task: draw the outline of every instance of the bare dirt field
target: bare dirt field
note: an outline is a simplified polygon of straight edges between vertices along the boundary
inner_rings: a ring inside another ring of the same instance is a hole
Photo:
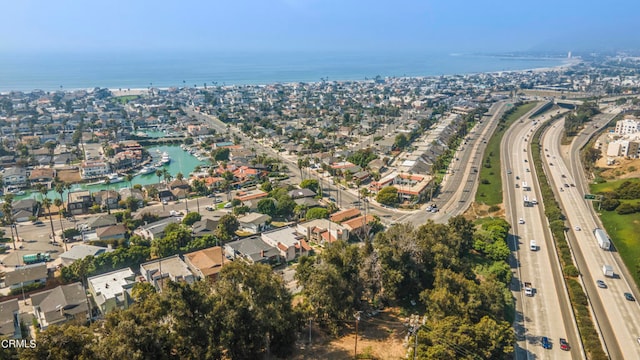
[[[78,169],[71,169],[67,170],[58,170],[57,173],[57,177],[63,182],[77,182],[81,181],[81,178],[80,173]]]
[[[474,202],[471,205],[463,215],[467,220],[474,221],[480,218],[489,216],[496,217],[505,217],[505,211],[502,204],[496,205],[500,208],[498,211],[490,212],[489,211],[490,206],[485,204],[481,204]]]
[[[635,178],[640,177],[640,159],[630,159],[618,158],[615,165],[607,165],[605,156],[596,162],[596,166],[600,168],[607,169],[602,172],[601,176],[606,179],[620,179]]]
[[[357,352],[360,359],[368,359],[393,360],[406,358],[407,350],[403,345],[404,339],[407,334],[407,328],[403,318],[399,316],[396,309],[387,309],[374,317],[368,317],[362,316],[358,326]],[[346,327],[343,335],[336,339],[332,339],[316,327],[312,325],[311,346],[307,345],[308,341],[308,334],[298,341],[298,350],[289,359],[301,360],[306,359],[353,359],[355,350],[355,321]]]

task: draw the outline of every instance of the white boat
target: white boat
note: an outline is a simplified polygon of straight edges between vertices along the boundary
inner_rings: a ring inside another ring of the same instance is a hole
[[[140,169],[138,173],[139,175],[143,175],[147,174],[154,173],[156,169],[154,166],[144,166],[144,167]]]
[[[112,174],[108,174],[106,177],[109,181],[111,184],[120,182],[124,181],[124,177],[120,176],[116,173],[110,173]]]
[[[162,153],[162,157],[160,161],[161,164],[165,165],[170,163],[171,162],[171,158],[169,156],[167,152],[163,152],[165,153]]]

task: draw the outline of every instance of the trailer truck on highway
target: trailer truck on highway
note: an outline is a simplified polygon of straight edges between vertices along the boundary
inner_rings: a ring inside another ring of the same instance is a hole
[[[594,235],[596,238],[598,242],[599,247],[605,250],[609,250],[610,246],[610,240],[604,230],[599,228],[595,228],[593,231]]]

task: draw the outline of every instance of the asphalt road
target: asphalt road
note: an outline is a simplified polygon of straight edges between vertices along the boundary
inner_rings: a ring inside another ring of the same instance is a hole
[[[526,207],[523,200],[525,195],[532,199],[541,200],[538,183],[532,161],[529,143],[531,136],[535,130],[532,120],[524,115],[522,123],[517,121],[506,132],[501,144],[501,155],[503,175],[503,189],[507,220],[512,224],[509,244],[513,254],[512,264],[515,268],[512,286],[513,294],[516,300],[516,316],[515,327],[518,337],[516,352],[516,359],[578,359],[583,358],[576,325],[573,316],[560,266],[543,208],[542,204]],[[532,297],[525,296],[523,290],[523,282],[531,282],[535,291]],[[572,347],[571,351],[561,351],[558,338],[566,338]],[[543,336],[549,337],[554,347],[550,350],[542,348],[540,341]],[[530,240],[535,240],[538,251],[531,251]],[[522,182],[526,182],[532,190],[528,191],[523,190]],[[525,224],[519,224],[520,217],[524,220]],[[546,122],[549,116],[539,119]],[[511,175],[505,170],[511,170]]]
[[[640,347],[636,340],[640,335],[640,309],[637,302],[630,302],[623,297],[624,292],[633,292],[637,295],[636,288],[631,277],[624,270],[624,265],[615,250],[609,251],[601,249],[598,245],[592,230],[601,226],[591,210],[588,201],[584,199],[586,185],[582,180],[574,187],[569,185],[577,183],[573,180],[583,177],[580,171],[576,177],[578,161],[566,162],[565,158],[579,159],[573,151],[577,151],[578,147],[572,149],[573,156],[569,156],[568,147],[561,147],[560,140],[562,133],[563,121],[559,121],[556,125],[548,130],[543,138],[543,147],[548,149],[549,158],[545,156],[547,172],[550,176],[557,197],[567,217],[568,229],[567,234],[582,277],[583,284],[585,288],[607,348],[612,359],[640,359]],[[606,264],[614,267],[616,278],[604,278],[601,267]],[[613,118],[616,114],[605,114],[597,118],[596,122],[606,122]],[[595,280],[605,280],[608,289],[597,288]],[[590,135],[580,135],[577,140],[585,143]],[[593,133],[596,128],[588,124],[586,133]],[[575,230],[576,225],[582,230]],[[569,169],[573,164],[573,172]],[[566,151],[564,158],[562,152]],[[568,188],[563,184],[569,184]]]

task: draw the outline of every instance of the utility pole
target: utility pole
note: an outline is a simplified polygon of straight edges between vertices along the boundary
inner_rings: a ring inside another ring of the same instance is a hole
[[[417,358],[418,333],[418,331],[422,325],[424,325],[426,320],[426,316],[423,316],[422,321],[420,320],[420,316],[416,314],[412,315],[411,316],[409,322],[410,332],[414,335],[415,339],[414,340],[413,359],[416,360]]]
[[[354,359],[357,359],[357,348],[358,330],[358,323],[360,319],[360,312],[356,312],[355,316],[354,314],[356,320],[355,325],[355,344],[354,355]]]
[[[310,316],[309,321],[309,338],[308,343],[311,344],[311,331],[312,319]]]

